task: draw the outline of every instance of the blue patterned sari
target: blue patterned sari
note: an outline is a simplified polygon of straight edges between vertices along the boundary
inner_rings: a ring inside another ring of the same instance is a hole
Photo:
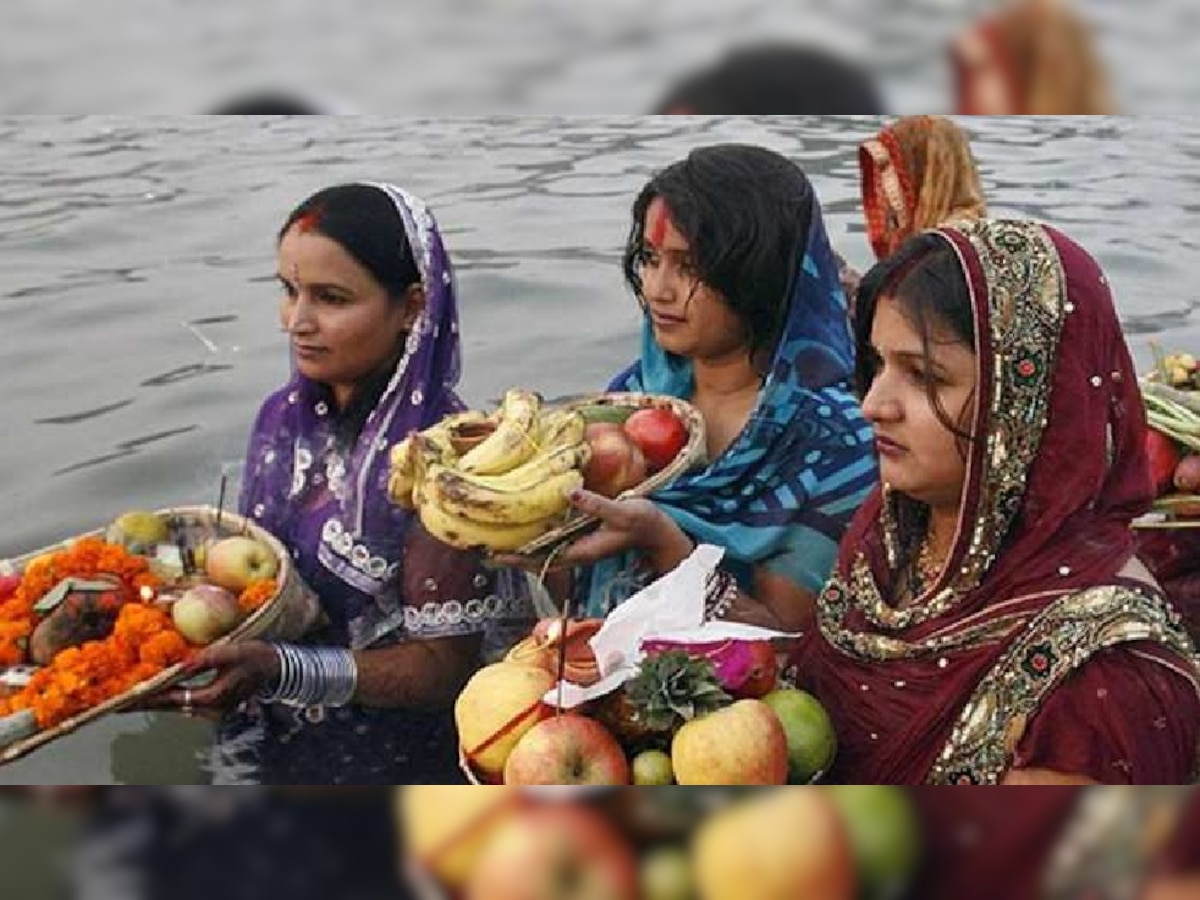
[[[721,456],[652,496],[694,540],[726,548],[726,565],[745,589],[753,594],[755,567],[787,577],[804,589],[819,593],[832,569],[843,530],[878,479],[872,431],[850,389],[854,352],[838,267],[814,195],[806,249],[793,284],[785,326],[755,408],[741,434]],[[657,393],[690,399],[695,388],[691,360],[665,352],[656,342],[649,319],[644,326],[640,360],[613,381],[609,390]],[[642,587],[649,578],[633,553],[594,566],[587,596],[587,615],[602,617]]]

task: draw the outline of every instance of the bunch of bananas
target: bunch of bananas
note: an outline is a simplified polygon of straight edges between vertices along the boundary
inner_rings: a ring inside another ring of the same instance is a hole
[[[583,485],[583,472],[592,454],[585,439],[586,421],[582,413],[564,410],[543,410],[539,395],[515,388],[507,392],[499,409],[491,415],[473,411],[451,416],[429,429],[412,435],[392,448],[389,493],[393,502],[416,512],[427,531],[441,542],[463,549],[482,549],[493,552],[513,552],[562,524],[569,513],[568,492]]]

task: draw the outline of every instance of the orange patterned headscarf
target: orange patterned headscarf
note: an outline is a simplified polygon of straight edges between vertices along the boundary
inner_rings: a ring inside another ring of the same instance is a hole
[[[986,216],[987,208],[978,171],[967,136],[953,121],[942,117],[922,115],[902,118],[862,145],[859,150],[862,194],[870,241],[877,257],[882,260],[896,251],[906,238],[918,232],[951,222],[977,219]]]
[[[976,23],[953,43],[952,56],[956,71],[956,112],[961,114],[1014,115],[1095,115],[1116,113],[1105,72],[1095,50],[1091,29],[1060,0],[1016,0],[994,16]]]

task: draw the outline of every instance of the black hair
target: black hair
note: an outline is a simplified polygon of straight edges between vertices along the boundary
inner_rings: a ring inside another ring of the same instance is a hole
[[[316,105],[295,96],[282,92],[266,90],[242,95],[223,102],[211,110],[209,114],[220,115],[256,115],[260,116],[283,115],[291,116],[320,114],[322,110]]]
[[[752,362],[765,376],[764,359],[775,349],[786,321],[793,284],[806,245],[816,199],[808,180],[798,166],[779,154],[761,147],[730,144],[699,148],[653,177],[640,192],[632,207],[632,225],[623,256],[624,277],[641,304],[645,307],[641,269],[644,258],[646,213],[654,198],[663,198],[673,223],[688,241],[699,281],[720,293],[746,329],[748,348]]]
[[[381,188],[366,184],[344,184],[323,189],[306,199],[289,214],[278,234],[279,242],[295,224],[300,223],[305,231],[318,234],[336,242],[383,286],[394,303],[402,303],[410,287],[421,283],[421,275],[400,214],[391,198]],[[378,371],[367,376],[355,389],[348,404],[339,412],[336,433],[339,442],[347,448],[355,443],[367,418],[386,388],[404,345],[400,340],[393,358]]]
[[[935,330],[949,331],[950,338],[978,352],[970,288],[956,254],[944,239],[928,232],[908,239],[895,254],[874,266],[864,277],[859,288],[854,329],[856,348],[856,385],[860,398],[865,398],[877,374],[879,361],[871,340],[874,318],[881,298],[888,296],[896,300],[902,313],[921,337],[926,391],[937,418],[956,437],[958,453],[965,461],[970,445],[980,440],[970,432],[969,422],[953,420],[942,403],[932,373],[932,349],[936,342]],[[909,579],[909,590],[915,595],[919,580],[917,561],[928,524],[928,510],[921,504],[901,500],[897,505],[899,537],[899,572]],[[963,415],[969,416],[973,406],[969,399]]]
[[[715,66],[687,78],[675,86],[656,108],[655,113],[680,113],[700,115],[783,114],[852,114],[879,115],[885,112],[877,86],[866,70],[826,50],[809,46],[785,44],[765,44],[736,49]]]

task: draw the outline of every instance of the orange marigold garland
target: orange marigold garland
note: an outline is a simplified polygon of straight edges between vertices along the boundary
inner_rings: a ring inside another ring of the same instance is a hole
[[[27,564],[22,574],[20,583],[11,596],[0,604],[0,667],[21,664],[25,659],[25,644],[40,619],[33,609],[38,601],[64,579],[70,577],[87,578],[100,574],[109,574],[117,577],[130,588],[135,597],[145,585],[156,590],[161,587],[161,581],[149,571],[149,562],[146,558],[134,555],[118,545],[109,544],[95,536],[80,540],[68,548],[36,557]]]
[[[61,651],[50,665],[38,671],[21,691],[0,702],[0,717],[25,709],[32,709],[40,729],[52,727],[75,715],[117,696],[188,657],[192,651],[175,629],[168,613],[159,607],[138,601],[129,603],[122,607],[113,631],[108,638]]]
[[[260,579],[252,582],[243,590],[238,599],[239,606],[244,615],[250,615],[276,595],[277,585],[273,579]]]

